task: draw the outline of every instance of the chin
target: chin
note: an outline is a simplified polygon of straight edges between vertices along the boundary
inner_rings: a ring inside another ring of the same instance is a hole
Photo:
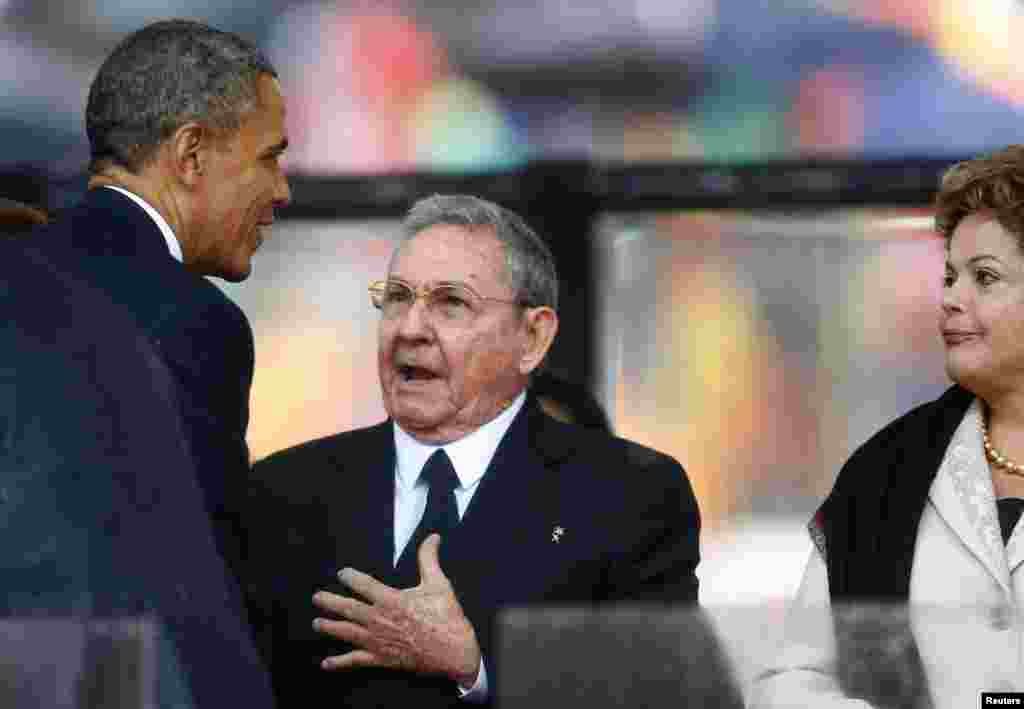
[[[443,424],[436,424],[418,419],[405,418],[393,418],[398,426],[404,431],[420,442],[432,444],[443,444],[459,438],[445,428]]]
[[[961,387],[976,394],[986,389],[986,384],[990,379],[990,374],[987,368],[980,366],[976,363],[959,361],[947,357],[945,370],[949,379]]]
[[[389,416],[408,432],[435,428],[443,424],[445,418],[437,412],[413,403],[392,401],[384,407]]]
[[[226,281],[235,283],[244,281],[252,274],[251,262],[228,269],[223,269],[215,275]]]

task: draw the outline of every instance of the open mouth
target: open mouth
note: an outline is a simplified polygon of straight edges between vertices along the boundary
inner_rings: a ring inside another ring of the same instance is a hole
[[[436,374],[430,370],[425,368],[413,365],[403,365],[398,367],[398,373],[402,380],[406,382],[421,381],[427,381],[439,378]]]

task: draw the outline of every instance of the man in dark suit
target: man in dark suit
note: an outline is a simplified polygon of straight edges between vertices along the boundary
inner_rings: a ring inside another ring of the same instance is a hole
[[[501,675],[492,631],[497,612],[507,606],[651,601],[693,603],[697,598],[699,513],[687,477],[676,460],[606,433],[557,422],[543,413],[527,389],[531,373],[541,364],[557,331],[557,279],[550,250],[518,216],[494,204],[466,196],[436,196],[415,204],[404,222],[406,237],[392,258],[387,279],[370,285],[373,302],[380,310],[378,365],[384,403],[391,419],[378,425],[316,440],[276,454],[256,465],[248,510],[245,575],[250,607],[279,701],[287,703],[310,692],[322,703],[339,706],[445,706],[489,700]]]
[[[238,36],[194,22],[174,20],[151,24],[124,39],[102,64],[89,90],[85,123],[91,146],[90,182],[83,201],[33,236],[33,245],[50,260],[79,275],[130,311],[173,375],[186,434],[209,511],[214,516],[222,546],[231,544],[234,534],[223,526],[229,488],[245,480],[249,464],[246,434],[254,356],[252,332],[244,313],[204,276],[237,281],[249,276],[252,258],[274,218],[275,209],[290,201],[289,187],[278,160],[287,145],[284,104],[274,68],[257,48]]]
[[[205,706],[267,706],[266,681],[254,654],[235,586],[224,575],[224,558],[237,558],[226,518],[230,488],[245,481],[249,462],[245,439],[253,358],[252,333],[243,312],[203,276],[243,280],[277,208],[291,197],[278,159],[287,146],[283,100],[273,67],[253,45],[238,37],[195,22],[172,20],[150,25],[126,37],[102,64],[90,88],[85,120],[92,153],[89,188],[81,204],[63,213],[57,223],[37,228],[30,238],[10,240],[0,265],[0,283],[10,286],[5,307],[29,325],[40,307],[65,308],[38,323],[38,347],[15,338],[0,367],[17,388],[5,405],[11,473],[38,491],[53,483],[56,510],[43,495],[22,507],[26,519],[76,519],[76,525],[101,524],[80,480],[95,480],[97,491],[109,491],[111,529],[90,530],[81,541],[97,538],[103,552],[81,560],[85,598],[101,580],[110,597],[148,598],[182,632],[175,644],[196,701]],[[106,351],[133,346],[140,335],[160,365],[177,418],[159,414],[149,421],[143,399],[134,405],[133,390],[147,386],[143,374],[120,369]],[[143,506],[119,487],[150,471],[200,486],[199,507],[156,488]],[[74,367],[83,383],[69,382],[65,402],[49,377],[64,364]],[[152,441],[179,431],[189,465]],[[28,288],[19,273],[41,263],[51,275],[39,288]],[[221,556],[209,556],[198,538],[210,523],[211,513]],[[79,291],[94,293],[109,304],[106,309],[75,308]],[[37,302],[36,295],[61,278],[80,284]],[[120,313],[140,334],[104,325],[108,309]],[[102,351],[78,355],[79,339],[94,336],[104,338]],[[39,358],[53,367],[36,366],[33,356],[51,345],[69,353]],[[44,581],[58,588],[63,568],[42,569]],[[33,444],[18,439],[19,426],[41,428]],[[33,387],[47,390],[38,410],[28,405]],[[63,565],[75,544],[66,543],[54,551]],[[226,662],[230,668],[219,686],[213,674]],[[151,509],[153,525],[138,516]],[[50,444],[58,456],[44,457]],[[220,641],[211,634],[224,626]],[[71,529],[61,539],[75,539]]]
[[[32,239],[0,239],[0,479],[0,617],[20,619],[44,617],[87,619],[125,616],[155,618],[164,626],[157,649],[156,695],[160,709],[216,708],[234,706],[271,708],[270,684],[244,621],[240,596],[215,546],[182,424],[175,380],[146,335],[125,309],[94,287],[34,249],[24,248]],[[19,658],[4,658],[8,677]]]

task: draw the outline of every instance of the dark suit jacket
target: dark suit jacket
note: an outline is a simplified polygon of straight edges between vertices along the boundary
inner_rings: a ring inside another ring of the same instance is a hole
[[[64,213],[58,223],[37,230],[27,239],[45,258],[88,281],[130,312],[173,375],[185,430],[209,510],[216,523],[222,545],[232,543],[234,531],[226,528],[225,506],[230,486],[244,481],[248,470],[248,451],[245,438],[254,358],[252,331],[243,312],[206,278],[193,274],[172,257],[155,222],[130,199],[110,188],[91,189],[80,204]]]
[[[536,604],[585,604],[622,601],[696,602],[699,514],[687,477],[676,461],[655,451],[603,433],[560,423],[543,414],[531,398],[510,426],[456,532],[442,545],[441,562],[478,636],[493,686],[501,680],[492,624],[502,607]],[[330,674],[318,669],[319,660],[344,648],[312,631],[312,593],[320,588],[341,592],[335,573],[348,565],[386,582],[392,579],[395,455],[391,423],[319,439],[276,454],[256,465],[248,512],[250,536],[246,550],[246,586],[261,650],[268,660],[278,700],[287,706],[312,686],[319,702],[334,706],[458,706],[456,690],[452,682],[369,670]],[[565,530],[558,542],[552,538],[556,526]]]
[[[49,261],[25,239],[0,242],[0,531],[0,614],[10,616],[156,616],[166,628],[158,675],[160,707],[271,707],[269,680],[252,643],[238,592],[217,552],[180,419],[176,382],[144,332],[122,307],[61,264]]]

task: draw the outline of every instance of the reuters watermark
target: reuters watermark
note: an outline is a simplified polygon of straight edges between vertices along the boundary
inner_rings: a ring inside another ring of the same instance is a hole
[[[988,707],[1017,706],[1024,707],[1024,692],[982,692],[980,706],[984,709]]]

